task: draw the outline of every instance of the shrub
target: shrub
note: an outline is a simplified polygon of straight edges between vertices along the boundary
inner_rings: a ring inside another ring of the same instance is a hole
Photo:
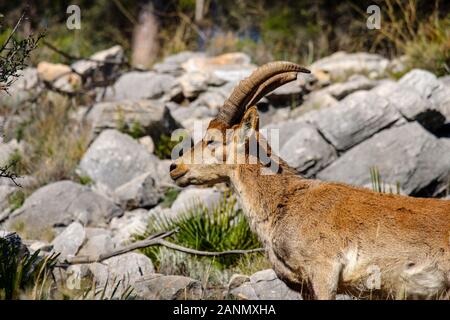
[[[158,158],[163,159],[171,159],[171,157],[172,149],[184,139],[186,137],[183,135],[179,135],[178,139],[172,140],[173,139],[169,136],[165,134],[161,134],[158,140],[156,141],[155,146],[155,154]]]
[[[252,232],[241,210],[236,210],[236,199],[229,195],[225,195],[223,200],[211,209],[199,204],[189,210],[180,214],[174,219],[163,217],[155,217],[150,219],[146,233],[137,237],[139,240],[153,233],[177,228],[179,231],[171,237],[171,242],[190,248],[203,251],[222,251],[238,249],[253,249],[261,246],[256,237]],[[181,253],[168,254],[172,250],[156,246],[143,249],[143,252],[153,260],[157,266],[166,269],[174,268],[169,273],[185,274],[199,268],[205,269],[210,268],[219,270],[236,265],[241,257],[240,255],[227,255],[215,257],[191,256]]]
[[[33,293],[32,298],[42,298],[44,293],[43,288],[50,273],[56,262],[57,255],[52,255],[45,258],[39,257],[39,250],[31,254],[23,252],[21,244],[4,238],[0,238],[0,299],[18,299],[26,290],[33,289]]]
[[[24,142],[24,149],[20,161],[20,174],[29,175],[33,175],[37,181],[37,187],[59,180],[76,178],[75,169],[82,157],[87,147],[89,131],[87,126],[77,123],[71,116],[75,102],[65,97],[48,92],[40,97],[38,101],[39,108],[30,108],[29,121],[27,119],[27,125],[22,127],[21,132],[21,138]]]

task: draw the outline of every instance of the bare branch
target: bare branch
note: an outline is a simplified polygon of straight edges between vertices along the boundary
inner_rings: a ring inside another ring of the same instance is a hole
[[[19,26],[25,15],[25,13],[22,13],[22,14],[11,32],[6,40],[0,49],[0,52],[2,52],[6,47],[9,42]]]
[[[158,239],[157,243],[168,248],[178,251],[190,254],[205,256],[220,256],[234,254],[246,254],[260,252],[264,252],[264,248],[260,248],[245,250],[230,250],[218,252],[201,251],[184,247],[167,241],[162,239]]]
[[[164,238],[168,237],[178,231],[176,230],[167,231],[152,235],[144,240],[133,243],[127,246],[102,254],[94,256],[79,256],[66,258],[65,261],[57,265],[57,267],[65,267],[76,264],[86,264],[100,262],[109,258],[127,253],[135,250],[144,248],[155,245],[159,245],[178,251],[190,254],[205,256],[218,256],[234,254],[246,254],[260,252],[264,252],[263,248],[252,249],[248,250],[231,250],[219,252],[213,252],[201,251],[184,247],[164,240]]]
[[[20,178],[20,176],[19,176],[10,169],[15,165],[15,163],[11,163],[0,168],[0,178],[7,178],[11,180],[17,187],[23,187],[15,180],[18,178]]]

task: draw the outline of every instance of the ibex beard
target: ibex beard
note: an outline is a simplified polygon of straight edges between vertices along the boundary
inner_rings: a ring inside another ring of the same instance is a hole
[[[368,292],[373,296],[398,298],[441,298],[448,299],[450,294],[450,201],[435,199],[426,199],[379,193],[343,184],[326,182],[304,178],[275,154],[260,135],[258,125],[258,111],[254,106],[260,98],[275,88],[295,79],[298,73],[309,71],[290,62],[273,62],[261,67],[238,85],[219,111],[217,117],[211,121],[203,139],[171,164],[170,175],[179,186],[196,185],[211,185],[222,182],[228,183],[234,190],[253,230],[259,237],[276,274],[289,285],[296,287],[306,284],[312,296],[317,299],[333,299],[339,291],[352,292],[359,297]],[[251,148],[251,141],[256,141],[257,148]],[[201,154],[200,160],[194,157]]]

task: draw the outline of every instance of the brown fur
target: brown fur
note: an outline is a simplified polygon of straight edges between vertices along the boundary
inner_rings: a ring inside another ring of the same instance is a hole
[[[289,284],[300,285],[306,282],[312,290],[313,296],[318,299],[333,299],[337,292],[349,290],[355,292],[373,291],[385,297],[390,296],[397,298],[429,298],[448,297],[450,285],[450,201],[434,199],[423,199],[397,195],[378,193],[369,190],[336,183],[331,183],[305,179],[300,176],[282,160],[272,156],[282,166],[277,175],[262,175],[263,164],[240,164],[188,165],[183,157],[175,162],[178,166],[170,173],[179,185],[227,182],[235,189],[253,230],[257,233],[265,247],[269,258],[277,275]],[[250,126],[257,132],[257,110],[251,107],[238,127]],[[380,288],[368,286],[368,280],[381,280]],[[235,147],[230,139],[226,144],[227,152]],[[249,154],[239,155],[248,158]],[[204,143],[198,148],[205,148]]]

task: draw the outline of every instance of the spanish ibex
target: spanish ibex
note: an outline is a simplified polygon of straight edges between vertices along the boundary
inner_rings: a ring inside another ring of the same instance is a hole
[[[397,298],[448,298],[450,291],[450,200],[426,199],[376,192],[343,184],[326,182],[304,178],[266,147],[266,151],[272,161],[279,164],[275,174],[267,174],[267,167],[249,147],[250,139],[262,140],[258,127],[259,119],[255,104],[264,95],[282,85],[296,79],[298,72],[309,73],[307,69],[291,62],[272,62],[261,67],[239,83],[220,109],[216,118],[211,121],[203,139],[172,163],[169,173],[178,186],[197,185],[210,185],[222,182],[229,183],[235,191],[252,228],[263,244],[269,259],[277,275],[288,284],[296,286],[306,283],[315,299],[334,299],[337,292],[361,292],[368,289],[375,289],[370,293]],[[367,286],[377,280],[381,282],[378,288]],[[202,154],[200,162],[192,161],[196,154]]]

